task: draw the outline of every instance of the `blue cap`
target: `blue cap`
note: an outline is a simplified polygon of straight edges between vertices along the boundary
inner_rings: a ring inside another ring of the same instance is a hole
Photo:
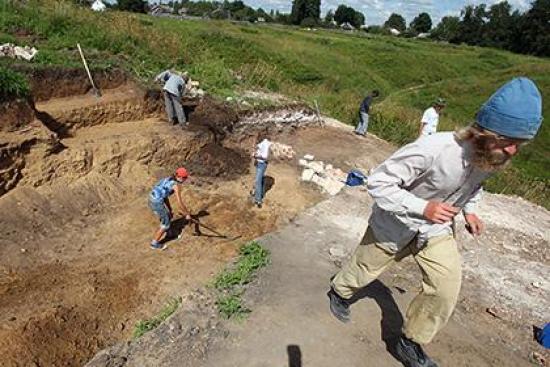
[[[497,90],[481,108],[477,114],[476,118],[478,125],[485,129],[510,138],[525,139],[533,139],[540,127],[542,122],[542,97],[534,82],[527,78],[523,77],[513,79]]]

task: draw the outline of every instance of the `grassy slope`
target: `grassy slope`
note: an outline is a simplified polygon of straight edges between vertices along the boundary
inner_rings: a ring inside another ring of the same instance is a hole
[[[354,35],[325,31],[309,31],[273,25],[258,26],[217,21],[180,21],[116,12],[97,14],[59,2],[45,0],[26,7],[15,7],[0,0],[0,42],[17,40],[15,34],[29,33],[40,52],[37,63],[79,66],[75,45],[79,41],[89,55],[91,64],[100,67],[122,66],[144,80],[169,66],[188,70],[209,92],[222,96],[232,95],[245,88],[263,88],[283,93],[311,102],[316,98],[323,112],[349,123],[354,123],[359,102],[367,90],[378,87],[383,94],[370,130],[387,139],[400,144],[413,139],[422,110],[437,96],[444,96],[450,103],[441,121],[442,129],[452,129],[470,122],[478,106],[501,84],[513,76],[527,75],[537,82],[546,100],[550,97],[550,60],[517,55],[502,51],[380,36]],[[515,167],[489,184],[493,190],[519,194],[549,207],[550,157],[550,126],[546,123],[537,139],[515,159]],[[550,103],[545,103],[544,115],[549,116]]]

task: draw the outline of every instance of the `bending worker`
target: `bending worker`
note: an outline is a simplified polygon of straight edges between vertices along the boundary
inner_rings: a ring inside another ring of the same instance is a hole
[[[187,221],[191,220],[190,212],[183,202],[181,195],[181,185],[186,181],[189,176],[186,168],[179,167],[173,175],[162,179],[154,186],[149,196],[149,205],[151,209],[160,219],[160,228],[155,232],[154,237],[150,245],[152,249],[157,249],[164,250],[167,246],[160,242],[165,233],[169,230],[173,213],[169,198],[174,192],[179,209],[180,215],[184,215]]]
[[[185,91],[187,78],[184,74],[183,76],[169,70],[167,70],[156,76],[155,81],[165,83],[163,88],[165,103],[165,107],[169,122],[175,125],[179,123],[182,128],[186,126],[187,120],[182,106],[181,99]]]
[[[534,138],[542,123],[542,97],[535,84],[527,78],[516,78],[501,87],[480,109],[473,124],[456,132],[442,132],[423,137],[401,148],[373,171],[368,179],[368,190],[375,202],[366,232],[350,261],[332,279],[329,293],[331,313],[342,322],[349,321],[351,300],[354,295],[392,265],[408,256],[413,256],[421,270],[423,278],[421,291],[408,306],[402,335],[396,341],[395,350],[401,361],[408,367],[437,367],[420,346],[429,343],[446,324],[455,307],[461,285],[461,259],[452,231],[452,221],[462,211],[469,230],[476,237],[483,231],[483,223],[476,214],[476,206],[481,194],[481,182],[506,166],[524,143]]]

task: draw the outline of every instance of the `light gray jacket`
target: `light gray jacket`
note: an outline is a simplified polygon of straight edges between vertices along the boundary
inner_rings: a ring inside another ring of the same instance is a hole
[[[371,172],[368,178],[368,191],[375,201],[369,223],[377,239],[383,247],[393,252],[399,251],[416,237],[418,246],[423,246],[428,238],[452,233],[451,222],[436,224],[424,218],[423,213],[428,201],[432,200],[444,202],[463,209],[464,213],[473,213],[482,193],[481,182],[491,175],[474,167],[471,163],[472,150],[470,143],[457,141],[453,132],[443,132],[423,137],[401,148]]]
[[[156,76],[155,81],[161,81],[165,83],[163,89],[181,99],[185,91],[186,84],[184,80],[179,74],[173,73],[169,70],[166,70]]]

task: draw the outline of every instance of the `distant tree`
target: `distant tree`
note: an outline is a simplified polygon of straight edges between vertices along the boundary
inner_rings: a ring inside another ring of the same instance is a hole
[[[330,9],[325,16],[325,19],[324,19],[326,23],[331,23],[334,19],[334,11],[331,9]]]
[[[293,0],[292,8],[291,13],[291,20],[293,24],[299,25],[306,18],[312,18],[316,20],[316,23],[320,18],[320,11],[321,0]]]
[[[453,16],[446,16],[441,19],[439,24],[434,29],[431,33],[431,37],[434,39],[444,41],[453,42],[458,39],[459,35],[459,30],[460,18]]]
[[[406,24],[405,20],[401,15],[394,13],[392,13],[384,24],[384,27],[389,28],[393,28],[403,33],[406,29]]]
[[[431,18],[429,14],[425,12],[423,12],[418,15],[418,16],[414,18],[410,25],[411,30],[416,33],[425,33],[429,32],[432,27],[432,22]]]
[[[124,11],[128,11],[142,13],[146,13],[147,11],[147,5],[146,1],[142,0],[118,0],[117,5],[117,9]]]
[[[541,56],[550,56],[550,0],[535,0],[528,11],[521,16],[516,34],[516,38],[512,40],[510,47],[513,51]]]
[[[488,21],[486,24],[484,38],[485,42],[488,46],[502,48],[508,48],[518,30],[517,26],[520,17],[519,12],[511,13],[512,6],[506,1],[492,5],[487,13]]]
[[[351,24],[357,28],[364,24],[365,20],[364,15],[360,12],[356,11],[354,8],[343,5],[339,5],[334,14],[334,19],[338,24],[342,24],[347,22]]]
[[[459,37],[457,41],[467,43],[473,45],[482,45],[485,41],[483,37],[485,26],[485,22],[487,15],[485,3],[476,6],[470,5],[466,6],[462,11],[462,19],[459,26]]]

